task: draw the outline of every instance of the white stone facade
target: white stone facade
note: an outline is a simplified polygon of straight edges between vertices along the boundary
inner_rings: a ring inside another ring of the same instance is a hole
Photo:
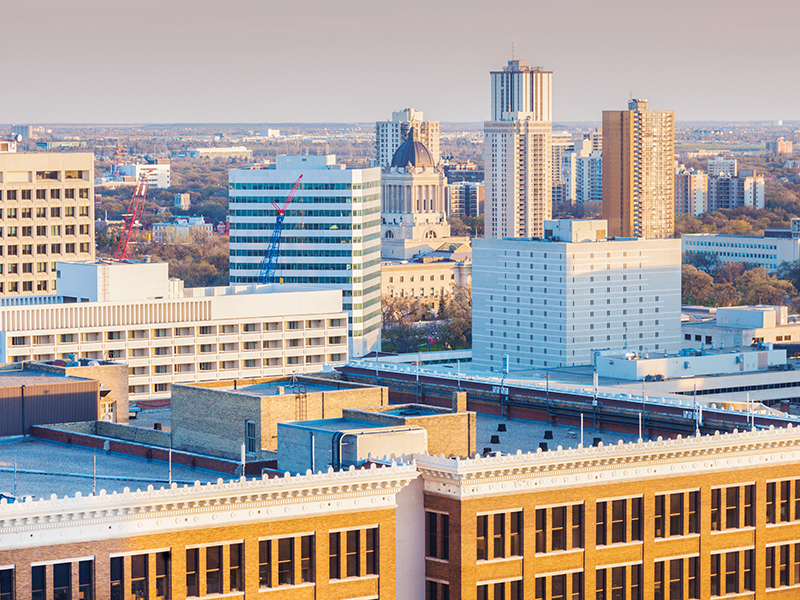
[[[126,176],[133,177],[137,183],[143,174],[146,174],[148,186],[152,188],[163,189],[168,189],[171,185],[171,165],[168,163],[160,163],[158,164],[144,164],[122,165],[120,168],[120,173]]]
[[[509,371],[516,371],[591,364],[594,350],[613,348],[647,351],[676,352],[680,349],[680,298],[681,264],[679,240],[605,240],[605,223],[601,221],[550,221],[545,224],[549,240],[517,239],[475,239],[473,249],[473,362],[482,369],[502,371],[505,354],[509,359]],[[556,224],[566,224],[572,228],[572,236],[566,237]]]
[[[0,310],[0,362],[42,361],[75,357],[94,359],[113,359],[129,364],[129,390],[131,399],[169,396],[169,384],[284,375],[321,371],[325,364],[347,361],[347,316],[341,309],[341,292],[308,286],[264,285],[221,288],[189,288],[180,297],[132,298],[107,301],[77,301],[36,305],[3,306]],[[86,284],[87,295],[104,293],[106,275],[101,275]],[[137,281],[137,272],[127,274],[130,281]]]
[[[285,284],[312,284],[316,287],[339,290],[343,297],[343,308],[350,317],[350,356],[358,357],[380,348],[381,172],[379,168],[347,169],[332,156],[278,156],[275,169],[248,168],[231,170],[229,174],[230,218],[230,284],[256,283],[275,225],[275,203],[281,206],[290,190],[302,173],[303,179],[286,213],[276,274]]]

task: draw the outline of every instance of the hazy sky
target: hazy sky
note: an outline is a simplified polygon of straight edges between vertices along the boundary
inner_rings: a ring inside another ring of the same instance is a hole
[[[135,0],[0,0],[2,18],[0,123],[363,122],[386,119],[406,104],[424,112],[426,118],[441,121],[483,121],[489,116],[489,70],[502,68],[511,57],[512,41],[518,58],[554,71],[554,121],[599,121],[603,109],[623,109],[630,94],[650,99],[650,108],[675,110],[677,120],[800,120],[800,0],[672,0],[666,3],[649,0],[404,0]]]

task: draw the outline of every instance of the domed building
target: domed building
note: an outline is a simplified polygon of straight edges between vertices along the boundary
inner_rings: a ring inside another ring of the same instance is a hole
[[[382,257],[388,259],[407,260],[421,253],[435,249],[450,235],[450,228],[447,222],[445,207],[445,189],[446,179],[442,170],[437,166],[431,153],[417,138],[416,129],[412,126],[404,143],[399,146],[392,159],[391,164],[382,174]]]

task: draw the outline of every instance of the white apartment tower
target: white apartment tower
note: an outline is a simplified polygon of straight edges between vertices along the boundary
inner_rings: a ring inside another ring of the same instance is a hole
[[[506,355],[510,372],[591,364],[594,351],[608,349],[626,350],[632,352],[677,352],[681,347],[680,322],[681,245],[678,239],[647,239],[608,240],[606,220],[560,220],[544,222],[545,239],[474,239],[473,247],[473,363],[481,369],[502,371]]]
[[[408,107],[400,111],[392,111],[392,120],[376,122],[376,157],[378,165],[383,168],[390,166],[396,151],[407,139],[409,130],[413,125],[416,135],[416,139],[426,147],[433,157],[434,164],[438,164],[440,160],[440,127],[439,122],[425,121],[422,112]]]
[[[380,260],[381,256],[381,168],[348,169],[332,155],[317,156],[278,156],[274,168],[242,168],[229,170],[230,260],[230,285],[257,283],[262,262],[275,227],[276,212],[273,203],[282,205],[288,193],[301,174],[303,179],[286,212],[276,276],[286,284],[313,284],[318,288],[343,290],[343,309],[349,314],[350,356],[359,357],[380,348],[381,306]]]
[[[540,237],[543,233],[543,222],[551,216],[552,205],[551,106],[551,87],[552,73],[537,67],[528,67],[522,60],[513,60],[501,71],[491,72],[491,120],[485,123],[485,236],[491,238],[518,237]]]

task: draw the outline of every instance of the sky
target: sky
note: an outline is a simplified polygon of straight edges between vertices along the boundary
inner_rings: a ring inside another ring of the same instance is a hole
[[[601,121],[603,110],[623,110],[629,97],[647,98],[651,109],[674,110],[678,121],[800,120],[800,0],[672,0],[665,2],[643,0],[313,0],[0,0],[3,30],[0,52],[0,123],[273,123],[366,122],[390,119],[392,111],[408,106],[423,111],[426,119],[447,122],[478,122],[489,118],[489,70],[501,70],[513,56],[553,72],[553,121]]]

